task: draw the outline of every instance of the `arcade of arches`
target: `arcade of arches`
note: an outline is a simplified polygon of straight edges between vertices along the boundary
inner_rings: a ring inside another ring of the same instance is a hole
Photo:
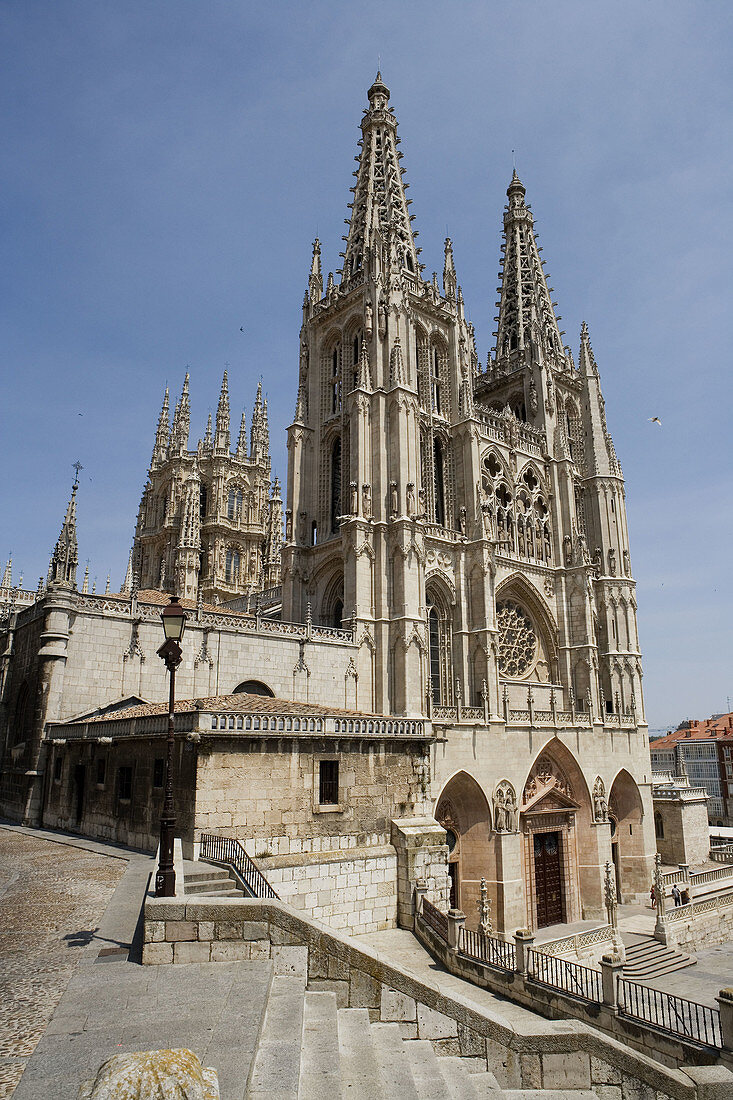
[[[642,800],[631,774],[622,770],[611,784],[608,807],[591,797],[590,789],[604,788],[602,780],[587,782],[573,754],[557,738],[543,748],[530,768],[517,800],[511,783],[503,778],[488,792],[467,771],[458,771],[445,785],[436,803],[435,816],[448,835],[451,906],[464,911],[467,927],[477,928],[481,878],[486,878],[494,931],[511,932],[522,925],[535,929],[557,924],[604,917],[603,882],[606,859],[614,862],[619,900],[631,900],[648,892],[650,868],[644,854]]]

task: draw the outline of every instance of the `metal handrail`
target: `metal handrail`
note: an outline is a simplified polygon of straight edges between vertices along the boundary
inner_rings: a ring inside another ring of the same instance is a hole
[[[239,840],[205,833],[201,835],[200,858],[228,865],[232,867],[252,897],[279,900],[279,897],[249,855]]]
[[[602,1003],[602,977],[600,971],[554,956],[545,954],[530,948],[528,952],[528,977],[539,984],[562,991],[591,1002]]]
[[[618,982],[618,1013],[666,1031],[721,1050],[723,1045],[719,1010],[619,977]]]
[[[446,914],[442,912],[426,898],[422,899],[421,916],[424,921],[433,932],[446,942],[448,941],[448,919]]]
[[[466,957],[479,962],[505,971],[514,972],[516,965],[516,952],[513,944],[485,934],[462,927],[459,936],[459,952]]]

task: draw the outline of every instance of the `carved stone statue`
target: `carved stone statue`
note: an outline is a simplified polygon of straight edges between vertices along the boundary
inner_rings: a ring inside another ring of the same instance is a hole
[[[628,550],[623,550],[623,565],[624,575],[629,576],[631,575],[630,555]]]
[[[564,562],[566,566],[570,566],[572,563],[572,541],[570,535],[565,535],[563,539],[563,550]]]
[[[350,515],[358,515],[358,485],[356,481],[351,481],[349,486],[350,490]]]
[[[380,340],[384,340],[387,332],[388,308],[385,300],[383,299],[379,302],[378,313],[378,332]]]
[[[292,541],[293,530],[292,513],[292,509],[287,509],[285,513],[286,524],[285,525],[285,536],[286,542]]]
[[[371,302],[367,300],[364,311],[364,333],[367,338],[371,338],[373,330],[373,308]]]
[[[465,506],[462,506],[459,510],[459,528],[462,535],[466,536],[467,514],[467,510]]]
[[[407,514],[412,517],[415,512],[415,488],[414,483],[411,482],[407,484],[406,490],[407,510]]]
[[[506,832],[506,814],[503,789],[499,786],[494,795],[494,822],[496,832]]]
[[[515,832],[517,828],[517,803],[516,796],[513,786],[507,781],[503,781],[497,785],[494,795],[494,808],[495,830],[499,832]]]
[[[600,575],[603,570],[603,560],[602,551],[600,547],[596,547],[594,551],[593,560],[597,570]]]
[[[397,516],[399,508],[398,487],[396,481],[390,481],[390,514],[393,518]]]
[[[371,487],[369,483],[362,484],[362,508],[364,517],[368,519],[372,517]]]
[[[419,518],[424,519],[426,515],[426,505],[425,490],[421,487],[418,491],[419,513]]]
[[[617,570],[616,556],[616,552],[614,548],[610,548],[608,552],[608,562],[609,574],[612,576],[616,576]]]
[[[605,787],[602,779],[598,777],[595,782],[593,792],[594,820],[599,823],[608,821],[608,808],[605,796]]]
[[[299,541],[302,545],[306,543],[307,531],[306,525],[307,517],[307,512],[302,510],[299,514]]]

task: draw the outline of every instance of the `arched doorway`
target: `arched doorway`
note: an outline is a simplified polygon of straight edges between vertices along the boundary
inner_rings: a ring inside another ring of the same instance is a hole
[[[476,780],[463,770],[448,782],[438,800],[435,817],[448,833],[450,892],[451,906],[465,912],[467,927],[474,929],[478,926],[477,903],[479,899],[481,877],[486,879],[493,911],[496,905],[496,861],[490,841],[491,833],[491,816],[488,800]]]
[[[608,810],[611,827],[611,850],[616,876],[617,893],[620,901],[632,901],[638,894],[646,897],[649,887],[647,861],[645,857],[642,822],[643,812],[641,797],[637,786],[629,772],[623,769],[616,777],[611,788],[608,803]]]
[[[586,907],[596,907],[598,900],[597,869],[592,876],[590,870],[598,865],[596,831],[591,829],[591,799],[579,766],[565,746],[559,740],[545,747],[533,764],[525,784],[520,805],[520,827],[522,835],[527,922],[530,928],[540,928],[559,923],[568,923],[581,919]]]

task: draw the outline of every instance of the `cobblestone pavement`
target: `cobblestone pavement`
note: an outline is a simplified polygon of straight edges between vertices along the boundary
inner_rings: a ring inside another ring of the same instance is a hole
[[[0,1100],[11,1096],[34,1049],[47,1026],[76,966],[127,866],[125,860],[97,854],[0,828]]]

